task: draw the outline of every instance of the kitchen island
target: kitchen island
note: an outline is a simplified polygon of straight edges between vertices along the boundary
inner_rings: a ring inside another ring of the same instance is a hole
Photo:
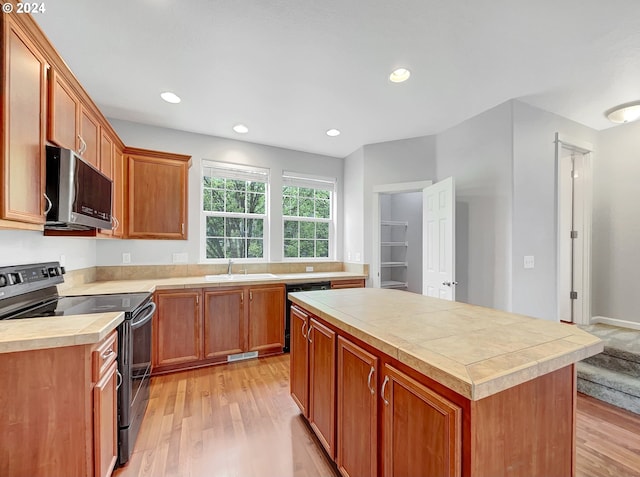
[[[344,475],[515,476],[567,476],[575,474],[575,419],[576,381],[574,363],[603,350],[602,341],[572,325],[554,323],[496,310],[422,296],[400,291],[369,288],[295,293],[288,295],[295,305],[292,310],[291,393],[325,449]]]

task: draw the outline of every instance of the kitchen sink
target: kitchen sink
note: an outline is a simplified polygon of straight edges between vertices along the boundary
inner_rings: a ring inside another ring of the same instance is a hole
[[[204,280],[211,281],[232,281],[253,280],[268,279],[277,278],[277,276],[273,274],[269,273],[253,273],[247,274],[241,273],[243,274],[230,274],[206,275]]]

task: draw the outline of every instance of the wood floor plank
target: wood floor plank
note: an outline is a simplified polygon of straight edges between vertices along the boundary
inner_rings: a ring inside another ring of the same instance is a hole
[[[320,445],[289,395],[289,354],[217,366],[153,377],[150,401],[131,459],[126,467],[116,470],[113,477],[212,477],[223,476],[256,477],[290,476],[301,477],[338,477],[338,471],[322,451]],[[614,407],[579,393],[577,402],[576,451],[576,477],[640,477],[640,416]]]

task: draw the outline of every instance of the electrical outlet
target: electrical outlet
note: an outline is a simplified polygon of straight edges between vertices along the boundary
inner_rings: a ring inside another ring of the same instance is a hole
[[[131,263],[131,253],[127,252],[123,252],[122,255],[122,262],[123,264],[127,264]]]
[[[524,268],[527,269],[533,269],[535,265],[534,256],[524,256]]]
[[[351,261],[351,251],[348,251],[347,254],[347,260],[350,261]]]
[[[173,257],[172,259],[173,263],[187,263],[188,261],[188,253],[173,253]]]
[[[312,266],[307,266],[306,268],[306,272],[312,272],[314,271],[314,267]]]
[[[64,254],[61,254],[59,258],[59,262],[61,267],[65,267],[66,265],[66,258]]]

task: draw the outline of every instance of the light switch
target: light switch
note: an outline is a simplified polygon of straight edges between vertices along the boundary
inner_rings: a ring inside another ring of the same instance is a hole
[[[131,255],[129,252],[126,252],[122,253],[122,262],[123,264],[127,264],[131,263]]]
[[[533,269],[535,265],[534,258],[534,256],[524,256],[524,268],[527,269]]]

